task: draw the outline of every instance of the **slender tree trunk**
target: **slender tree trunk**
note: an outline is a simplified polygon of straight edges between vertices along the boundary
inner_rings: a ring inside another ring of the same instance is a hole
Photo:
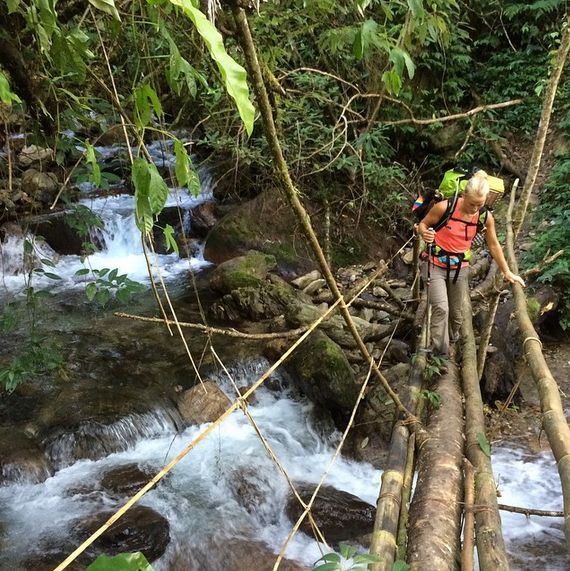
[[[283,155],[276,129],[272,111],[246,14],[239,4],[237,0],[232,0],[231,5],[240,44],[244,53],[246,63],[254,88],[259,107],[267,140],[277,172],[287,199],[297,218],[320,266],[323,276],[336,299],[340,299],[339,310],[356,342],[357,346],[397,408],[411,423],[411,428],[423,435],[423,430],[418,420],[406,408],[380,371],[366,347],[356,328],[329,266],[312,226],[309,216],[299,198],[299,194],[292,181],[287,164]]]
[[[464,457],[465,493],[464,509],[465,513],[464,518],[463,543],[461,557],[461,571],[473,571],[474,525],[474,516],[473,512],[474,502],[474,469],[472,464]]]
[[[509,567],[502,534],[501,522],[497,504],[496,485],[492,471],[491,460],[482,449],[480,441],[485,438],[485,424],[482,399],[476,362],[476,349],[471,316],[473,311],[467,295],[463,303],[463,318],[461,334],[463,339],[462,352],[462,368],[463,390],[465,398],[466,446],[466,456],[475,469],[475,504],[481,507],[475,513],[476,529],[476,541],[480,571],[507,571]]]
[[[437,391],[441,397],[441,403],[439,408],[430,413],[427,428],[429,436],[420,448],[418,460],[418,473],[415,491],[410,508],[410,518],[408,532],[407,562],[412,571],[456,571],[460,556],[460,541],[463,486],[463,409],[457,369],[455,363],[449,363],[447,372],[437,380]]]
[[[526,299],[522,287],[514,283],[512,287],[514,295],[516,310],[516,316],[523,338],[523,350],[533,377],[537,386],[541,406],[543,426],[557,463],[562,488],[566,542],[570,552],[570,429],[566,420],[560,397],[560,389],[552,375],[542,353],[542,344],[528,314]],[[507,231],[507,257],[510,267],[517,272],[517,263],[514,253],[514,232],[510,224]]]
[[[539,170],[543,151],[558,85],[568,54],[570,47],[570,12],[567,12],[566,19],[566,25],[563,30],[561,43],[559,47],[555,65],[550,77],[543,104],[542,112],[532,156],[515,216],[515,220],[513,226],[514,237],[516,238],[521,228],[526,212],[531,194],[533,190]]]

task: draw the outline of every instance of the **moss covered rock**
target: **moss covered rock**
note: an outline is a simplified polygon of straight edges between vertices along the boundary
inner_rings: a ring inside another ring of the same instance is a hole
[[[222,263],[214,270],[210,280],[210,286],[213,290],[223,294],[227,294],[239,288],[260,286],[264,282],[269,271],[275,268],[276,264],[276,260],[273,256],[254,251],[250,251],[247,255],[237,257]]]
[[[359,389],[354,373],[344,353],[338,344],[322,331],[316,331],[299,347],[289,361],[288,367],[300,389],[314,402],[334,411],[347,412],[351,410],[355,404]]]

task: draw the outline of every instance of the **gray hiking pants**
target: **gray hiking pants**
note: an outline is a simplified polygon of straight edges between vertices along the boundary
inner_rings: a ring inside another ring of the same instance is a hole
[[[432,309],[431,320],[431,347],[434,352],[445,355],[449,354],[449,344],[459,338],[462,319],[462,306],[463,292],[467,290],[469,267],[462,268],[454,285],[455,269],[450,271],[449,280],[447,280],[447,270],[432,264],[428,298]],[[426,263],[424,263],[424,280],[427,275]]]

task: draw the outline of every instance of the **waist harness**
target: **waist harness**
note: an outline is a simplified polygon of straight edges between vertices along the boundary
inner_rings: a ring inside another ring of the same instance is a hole
[[[455,252],[447,250],[435,243],[434,244],[431,251],[432,257],[442,263],[446,269],[446,280],[449,281],[452,268],[454,270],[453,285],[457,282],[462,266],[462,262],[469,262],[472,256],[472,252],[470,248],[463,252]],[[488,215],[488,210],[485,206],[481,208],[476,222],[466,221],[460,218],[453,216],[455,212],[455,204],[453,209],[444,224],[438,223],[439,230],[449,219],[463,224],[465,232],[465,240],[469,240],[468,227],[476,227],[476,231],[473,238],[484,230]],[[429,254],[425,251],[426,258]]]

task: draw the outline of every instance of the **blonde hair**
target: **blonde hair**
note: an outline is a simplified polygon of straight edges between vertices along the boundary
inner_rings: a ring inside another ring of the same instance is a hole
[[[472,196],[475,198],[486,198],[490,190],[488,179],[488,174],[483,170],[481,169],[476,171],[472,177],[469,180],[463,192],[463,196]]]

